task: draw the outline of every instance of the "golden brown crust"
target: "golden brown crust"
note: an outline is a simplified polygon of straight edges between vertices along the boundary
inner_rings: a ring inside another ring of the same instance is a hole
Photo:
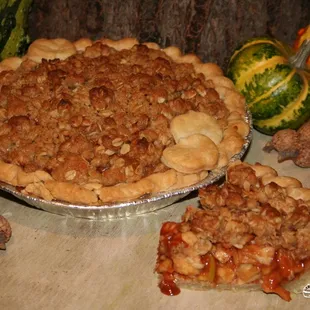
[[[287,187],[291,187],[295,188],[302,187],[302,185],[300,181],[295,178],[291,177],[283,176],[278,176],[274,177],[274,176],[267,175],[262,177],[262,183],[265,185],[270,183],[273,182],[279,185],[279,186],[287,188]]]
[[[160,49],[160,47],[157,43],[151,42],[145,42],[141,44],[144,45],[151,49],[158,50]]]
[[[84,52],[86,48],[92,45],[93,43],[90,39],[86,38],[82,38],[74,42],[73,43],[75,47],[77,52]]]
[[[310,203],[310,188],[297,187],[287,187],[286,190],[287,194],[291,197],[297,200],[300,199],[306,201]]]
[[[218,75],[212,76],[208,76],[207,80],[209,80],[213,82],[213,83],[219,87],[224,87],[229,88],[234,90],[235,88],[234,83],[228,78],[222,75]]]
[[[242,136],[238,133],[236,129],[232,128],[231,128],[224,130],[224,136],[220,144],[219,143],[219,148],[222,152],[226,154],[227,159],[229,160],[236,154],[240,152],[243,146],[244,142],[244,140]]]
[[[133,47],[135,45],[140,43],[134,38],[126,38],[119,40],[113,40],[105,38],[97,41],[98,43],[98,41],[111,47],[112,47],[117,50],[129,49]]]
[[[208,173],[207,171],[202,171],[201,173],[189,174],[185,174],[177,172],[177,179],[176,183],[172,185],[169,189],[170,190],[180,189],[194,184],[199,182],[207,177]]]
[[[38,171],[33,172],[29,173],[24,172],[21,167],[17,166],[18,165],[10,164],[6,163],[1,160],[0,161],[0,180],[6,183],[16,186],[26,186],[29,184],[38,182],[42,181],[44,182],[50,180],[52,180],[52,178],[47,172],[38,170]]]
[[[180,49],[174,46],[171,46],[164,49],[163,50],[168,56],[172,58],[175,62],[180,63],[184,63],[201,64],[201,62],[199,58],[195,55],[194,54],[190,54],[182,55]]]
[[[99,196],[101,201],[106,203],[118,201],[124,201],[133,200],[140,197],[145,194],[157,193],[163,191],[168,190],[180,189],[187,186],[194,184],[200,181],[206,177],[208,173],[205,171],[199,174],[184,174],[177,172],[170,168],[167,172],[153,174],[134,183],[128,184],[120,184],[115,186],[107,187],[102,187],[95,190],[95,191]]]
[[[227,129],[230,130],[235,130],[241,137],[245,137],[249,134],[249,130],[250,130],[248,125],[240,116],[240,119],[231,119],[233,120],[228,119],[228,124]]]
[[[133,183],[125,184],[121,184],[109,187],[104,187],[96,191],[99,196],[100,200],[105,203],[113,202],[118,201],[122,202],[136,199],[142,196],[142,195],[151,193],[154,185],[151,180],[144,178],[137,182]]]
[[[76,203],[95,204],[102,202],[115,202],[135,199],[145,194],[157,192],[191,185],[199,181],[208,174],[208,170],[226,165],[231,157],[241,149],[245,137],[249,130],[249,126],[244,120],[244,99],[236,92],[232,81],[223,76],[223,71],[214,63],[202,63],[196,55],[191,54],[183,55],[178,47],[168,47],[162,50],[175,62],[181,64],[193,64],[196,73],[202,73],[211,89],[217,90],[220,97],[224,102],[229,111],[227,116],[217,120],[218,114],[209,115],[207,111],[181,113],[175,118],[167,111],[162,112],[166,119],[173,120],[171,124],[171,134],[175,140],[175,145],[166,137],[160,137],[162,143],[168,146],[162,158],[162,162],[166,163],[168,167],[175,168],[161,173],[154,173],[137,181],[110,186],[98,183],[96,178],[89,182],[78,184],[60,181],[55,179],[45,171],[38,171],[27,173],[17,165],[3,163],[4,168],[0,170],[0,180],[13,185],[25,187],[24,192],[41,197],[47,200],[58,199]],[[75,54],[81,54],[97,43],[104,44],[118,51],[132,48],[140,42],[133,38],[126,38],[116,41],[105,38],[94,42],[86,38],[71,42],[65,39],[58,38],[56,39],[38,39],[31,44],[27,53],[23,58],[13,58],[5,60],[0,63],[0,71],[15,70],[20,66],[32,68],[34,63],[40,63],[43,58],[49,60],[57,58],[63,60]],[[194,93],[183,91],[182,100],[186,101],[193,96],[206,96],[206,92],[200,90],[198,85]],[[63,177],[65,181],[79,176],[78,171],[74,168],[70,168]],[[148,42],[142,44],[151,49],[158,50],[161,48],[156,43]],[[156,100],[167,100],[162,91],[155,95]],[[123,154],[128,153],[129,144],[123,143],[122,150]],[[114,151],[110,149],[103,148],[104,154],[110,156]],[[177,122],[183,118],[189,124],[184,127]],[[18,106],[20,115],[26,115],[22,108]],[[143,133],[148,139],[152,139],[151,133]],[[109,117],[106,110],[102,112],[103,117]],[[79,118],[72,120],[72,124],[78,124]],[[115,144],[118,143],[119,138],[115,138]],[[193,153],[195,160],[191,160]],[[171,106],[179,109],[179,106]],[[82,161],[79,165],[85,165]],[[90,51],[89,56],[93,57]]]
[[[177,173],[174,169],[170,169],[166,171],[161,173],[155,173],[145,178],[149,180],[153,183],[152,189],[152,193],[161,192],[166,190],[176,184],[177,180]]]
[[[47,188],[43,182],[38,182],[36,183],[32,183],[26,186],[24,190],[22,190],[22,193],[29,195],[29,194],[38,197],[40,197],[47,201],[51,201],[55,198]]]
[[[38,39],[32,43],[29,47],[26,57],[38,63],[41,62],[42,58],[49,60],[58,58],[59,59],[65,59],[70,56],[75,54],[77,50],[76,49],[73,43],[65,39],[59,38],[55,39]]]
[[[219,155],[217,147],[211,139],[206,136],[199,134],[195,134],[188,137],[180,139],[176,145],[168,147],[163,151],[162,160],[165,165],[178,171],[182,173],[197,173],[201,172],[205,170],[211,170],[215,168],[217,164]]]
[[[6,59],[5,59],[0,62],[0,72],[10,70],[16,70],[21,64],[23,60],[21,59],[23,58],[15,57],[11,57]]]
[[[278,175],[276,171],[276,170],[269,166],[260,164],[253,164],[255,165],[251,165],[251,168],[255,170],[255,173],[258,178],[262,178],[264,176],[276,176]],[[238,163],[237,161],[236,164]]]
[[[186,113],[178,116],[173,119],[170,124],[170,130],[173,136],[176,143],[178,143],[182,138],[186,138],[194,134],[200,134],[209,137],[217,146],[222,139],[223,133],[221,128],[217,120],[213,117],[207,114],[200,112],[196,112],[191,110]]]
[[[272,182],[286,189],[287,193],[294,198],[301,199],[307,201],[309,200],[309,193],[310,189],[302,187],[302,183],[297,179],[293,177],[287,176],[279,176],[276,170],[271,167],[267,165],[263,165],[259,163],[253,164],[252,165],[245,162],[242,162],[243,167],[249,167],[254,170],[257,178],[261,179],[262,184],[265,185],[272,183]],[[233,167],[241,164],[241,160],[238,160],[228,166],[231,167],[227,170],[234,168]]]
[[[219,155],[218,164],[217,162],[217,167],[220,168],[224,167],[229,163],[230,157],[228,156],[231,152],[228,151],[228,148],[225,143],[223,143],[218,146]]]
[[[176,281],[177,285],[181,288],[200,291],[205,290],[215,290],[220,292],[226,290],[236,292],[244,292],[259,291],[263,291],[262,287],[258,284],[239,284],[235,286],[227,284],[220,284],[215,287],[214,284],[198,281],[187,280],[181,277],[176,277]],[[310,281],[310,271],[307,271],[301,276],[293,281],[285,283],[283,287],[289,291],[295,294],[301,294],[304,288]]]
[[[237,112],[244,117],[245,113],[245,99],[240,93],[233,89],[223,86],[218,86],[220,87],[215,87],[216,90],[219,94],[221,99],[223,99],[227,107],[230,112]]]
[[[98,200],[97,194],[76,184],[64,182],[47,181],[45,184],[45,188],[50,192],[54,199],[65,201],[69,201],[73,203],[76,203],[89,205],[96,204]]]
[[[221,68],[215,64],[213,63],[204,63],[202,64],[198,63],[193,67],[195,67],[195,71],[199,73],[203,73],[204,75],[207,79],[209,78],[211,79],[217,76],[223,76],[223,72]]]

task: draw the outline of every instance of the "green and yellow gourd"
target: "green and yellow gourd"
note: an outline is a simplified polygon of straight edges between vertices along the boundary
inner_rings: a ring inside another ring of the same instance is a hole
[[[229,62],[227,76],[232,79],[236,87],[245,97],[249,108],[252,114],[253,124],[256,129],[266,134],[272,135],[279,130],[287,128],[295,129],[299,128],[302,124],[310,118],[310,86],[309,84],[310,76],[309,72],[305,69],[305,62],[307,58],[305,54],[309,52],[309,41],[307,46],[303,46],[302,55],[298,55],[298,60],[302,59],[302,63],[297,66],[292,63],[293,51],[289,46],[275,39],[271,38],[259,37],[247,41],[236,49]]]
[[[29,38],[27,34],[27,22],[29,9],[33,0],[0,0],[0,61],[8,57],[15,56],[19,56],[23,55],[27,48],[29,44]]]

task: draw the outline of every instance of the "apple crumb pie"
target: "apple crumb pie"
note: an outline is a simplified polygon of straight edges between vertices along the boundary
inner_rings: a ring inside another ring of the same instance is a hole
[[[38,39],[31,44],[26,55],[21,58],[14,57],[3,60],[0,64],[0,181],[20,188],[23,193],[40,197],[46,200],[57,200],[92,205],[133,200],[144,195],[180,188],[194,184],[206,177],[209,171],[227,165],[231,157],[241,150],[249,130],[249,125],[245,117],[245,99],[235,89],[233,84],[216,64],[201,62],[198,57],[192,54],[183,55],[177,47],[161,49],[156,43],[142,43],[129,37],[118,41],[103,39],[94,42],[86,38],[73,42],[63,39]]]

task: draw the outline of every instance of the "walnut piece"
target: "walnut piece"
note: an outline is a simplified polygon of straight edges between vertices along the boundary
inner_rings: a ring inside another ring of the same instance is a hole
[[[296,131],[292,129],[286,129],[278,131],[272,138],[272,140],[267,143],[263,149],[265,151],[269,153],[274,150],[278,152],[278,162],[282,162],[286,160],[292,160],[297,166],[305,168],[310,168],[310,152],[309,148],[310,142],[310,120],[308,121]]]
[[[4,217],[0,215],[0,250],[4,250],[6,249],[6,245],[5,244],[10,240],[12,232],[11,227],[8,221]]]

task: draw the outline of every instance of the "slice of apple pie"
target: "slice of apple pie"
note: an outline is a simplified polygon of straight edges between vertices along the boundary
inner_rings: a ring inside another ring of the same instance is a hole
[[[258,164],[252,165],[239,162],[230,166],[227,171],[226,182],[221,186],[213,185],[200,189],[199,194],[201,208],[188,207],[180,223],[172,222],[165,222],[161,228],[156,271],[161,276],[160,288],[164,293],[172,295],[179,293],[179,286],[197,289],[215,288],[224,289],[260,289],[267,293],[275,293],[288,302],[291,298],[290,291],[297,291],[309,282],[310,254],[310,189],[304,188],[296,178],[279,176],[275,170],[269,167]]]

